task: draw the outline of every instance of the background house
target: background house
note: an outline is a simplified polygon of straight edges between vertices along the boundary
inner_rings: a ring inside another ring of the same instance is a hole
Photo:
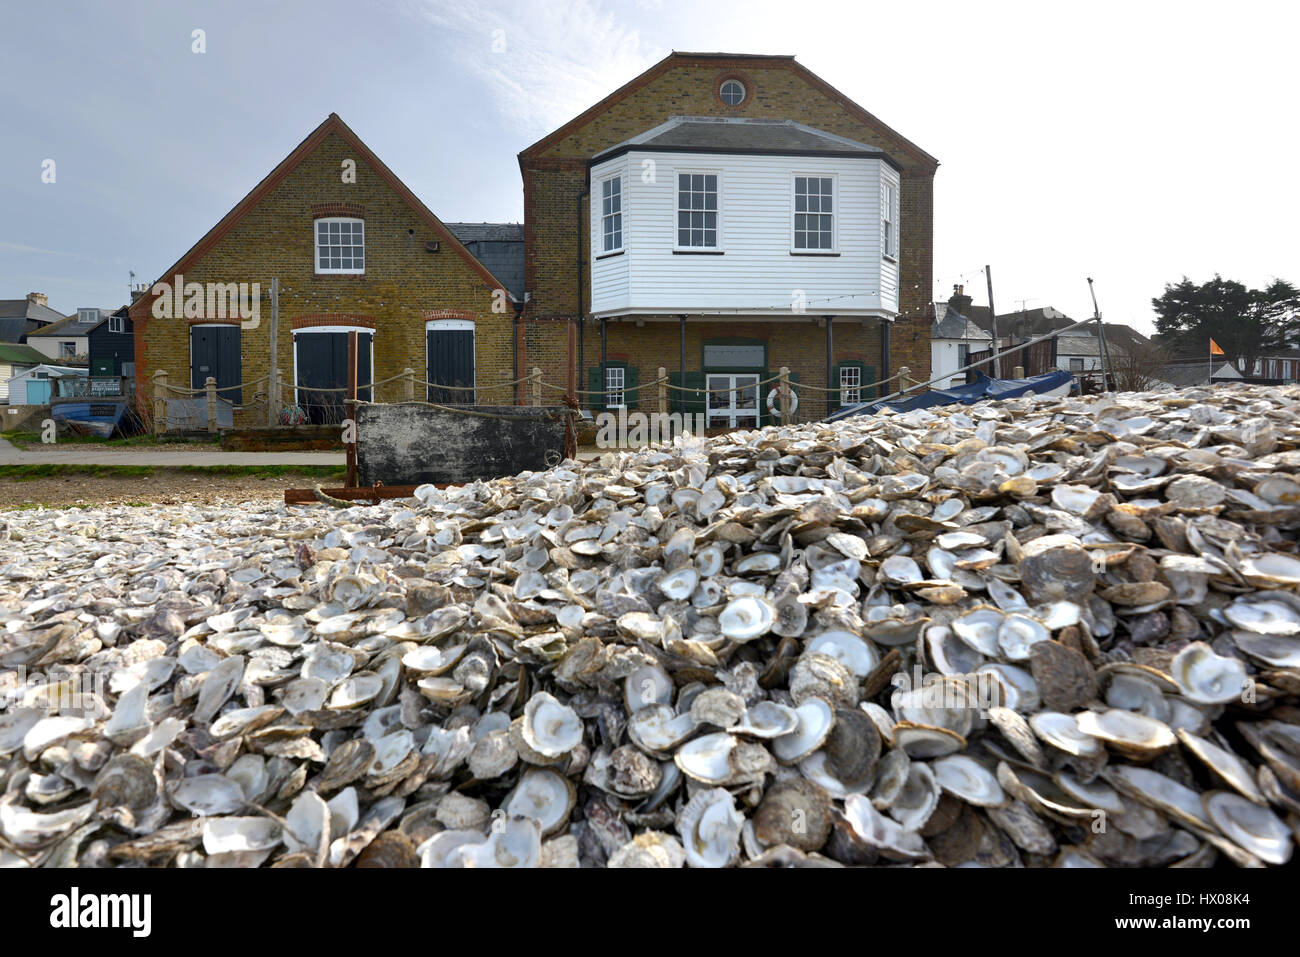
[[[965,384],[968,377],[965,371],[946,379],[942,378],[969,364],[971,354],[991,349],[992,336],[962,314],[950,303],[936,303],[934,307],[937,318],[931,330],[931,379],[939,379],[936,388],[943,388]]]
[[[26,342],[47,357],[59,363],[73,365],[88,365],[88,332],[107,317],[110,311],[94,307],[81,307],[75,313],[28,334]]]
[[[822,388],[801,393],[799,416],[813,418],[872,395],[868,385],[906,365],[920,378],[929,375],[931,319],[924,291],[932,288],[932,182],[938,161],[789,57],[674,53],[519,154],[525,205],[527,318],[518,340],[523,366],[539,365],[548,382],[575,382],[585,407],[655,408],[656,390],[637,390],[665,368],[674,386],[713,392],[670,393],[674,410],[707,414],[711,426],[746,426],[770,421],[765,398],[772,385],[756,386],[785,365],[797,382]]]
[[[32,347],[24,344],[0,342],[0,402],[10,403],[9,382],[16,375],[42,364],[46,358],[43,354]]]
[[[49,307],[46,294],[33,292],[28,294],[25,299],[13,300],[0,300],[0,342],[17,343],[25,343],[27,335],[64,318],[62,314]]]
[[[40,364],[15,373],[9,380],[8,395],[10,405],[48,405],[52,392],[52,379],[62,376],[87,376],[86,367],[75,367]]]
[[[123,376],[134,377],[134,332],[128,306],[122,306],[111,315],[102,319],[87,331],[89,365],[91,376]]]

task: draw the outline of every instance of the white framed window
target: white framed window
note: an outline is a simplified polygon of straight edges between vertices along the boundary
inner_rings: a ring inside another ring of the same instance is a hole
[[[719,89],[719,96],[727,106],[738,106],[745,100],[747,92],[743,83],[735,78],[724,81]]]
[[[59,358],[75,358],[76,354],[76,345],[75,341],[61,341],[59,344]]]
[[[854,366],[842,366],[839,371],[840,377],[840,405],[854,405],[860,402],[861,387],[862,383],[861,374],[861,368]]]
[[[625,369],[621,367],[607,367],[605,371],[605,408],[616,408],[625,406]]]
[[[81,324],[90,324],[98,322],[100,314],[98,308],[84,308],[78,310],[78,322]]]
[[[835,176],[821,176],[797,175],[793,177],[792,252],[833,252],[836,248],[835,213]]]
[[[882,213],[883,253],[885,257],[896,260],[898,256],[897,214],[897,188],[891,183],[886,183],[883,188]]]
[[[1069,358],[1069,371],[1073,373],[1084,371],[1084,360],[1081,358]]]
[[[601,212],[602,252],[615,252],[622,249],[622,203],[621,176],[614,176],[603,181],[601,185]]]
[[[364,220],[359,218],[339,217],[315,219],[315,273],[320,274],[363,274],[365,270],[364,237]]]
[[[124,329],[124,321],[123,317],[114,316],[109,318],[108,327],[110,333],[123,333]]]
[[[721,250],[720,235],[720,174],[715,171],[677,171],[677,215],[676,248],[680,250]]]

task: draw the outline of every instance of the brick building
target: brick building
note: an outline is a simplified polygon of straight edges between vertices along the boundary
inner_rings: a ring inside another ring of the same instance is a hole
[[[382,382],[412,367],[419,379],[478,391],[429,390],[436,401],[505,402],[510,392],[485,388],[515,377],[512,330],[517,314],[509,291],[336,115],[332,114],[129,308],[135,339],[135,374],[138,395],[148,404],[155,370],[166,370],[169,385],[200,389],[208,376],[216,377],[224,412],[235,427],[264,425],[270,396],[265,380],[270,368],[272,279],[278,280],[276,363],[284,384],[282,403],[298,402],[316,422],[338,422],[345,414],[338,388],[347,385],[347,332],[358,332],[358,383]],[[398,385],[380,391],[381,400],[399,399]]]
[[[674,384],[713,393],[674,393],[673,409],[708,413],[711,427],[769,422],[764,387],[754,385],[787,365],[798,383],[838,391],[803,391],[798,418],[815,418],[873,391],[859,388],[908,366],[916,379],[929,376],[932,272],[932,185],[937,161],[803,67],[793,57],[674,53],[518,155],[524,186],[526,313],[516,332],[520,368],[542,367],[544,379],[590,391],[582,405],[654,408],[656,391],[636,388],[666,368]]]

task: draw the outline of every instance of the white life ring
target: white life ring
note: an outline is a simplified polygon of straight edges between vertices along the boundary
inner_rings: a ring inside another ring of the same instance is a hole
[[[767,397],[767,407],[771,415],[775,416],[779,416],[780,412],[777,407],[777,402],[780,392],[779,388],[772,388]],[[787,411],[791,414],[798,410],[799,400],[797,393],[791,387],[789,391],[790,399],[790,407]]]

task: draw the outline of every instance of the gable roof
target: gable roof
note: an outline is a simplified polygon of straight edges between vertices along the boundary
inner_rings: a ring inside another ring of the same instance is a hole
[[[24,363],[40,364],[49,357],[27,345],[10,343],[0,343],[0,361],[10,363]]]
[[[947,303],[935,303],[935,314],[942,317],[932,324],[931,339],[972,339],[987,343],[991,339],[991,335]]]
[[[36,337],[65,336],[85,336],[92,325],[79,323],[79,316],[75,312],[73,315],[62,318],[28,334],[28,339]]]
[[[14,300],[0,300],[0,319],[19,318],[29,319],[40,322],[53,322],[63,318],[62,314],[46,305],[25,298]]]
[[[492,288],[508,288],[469,252],[454,234],[364,143],[335,113],[331,114],[317,127],[211,229],[170,267],[162,272],[160,282],[187,270],[203,256],[268,195],[308,156],[332,133],[339,135],[354,149],[364,163],[377,173],[444,242]],[[150,292],[138,297],[130,307],[131,316],[146,316],[155,298]]]
[[[519,153],[519,160],[521,165],[588,124],[598,116],[674,67],[732,62],[753,64],[757,61],[767,61],[768,65],[795,73],[858,119],[894,140],[915,159],[926,165],[938,167],[938,160],[904,137],[795,60],[794,55],[772,55],[717,53],[693,53],[675,51],[577,116]]]

